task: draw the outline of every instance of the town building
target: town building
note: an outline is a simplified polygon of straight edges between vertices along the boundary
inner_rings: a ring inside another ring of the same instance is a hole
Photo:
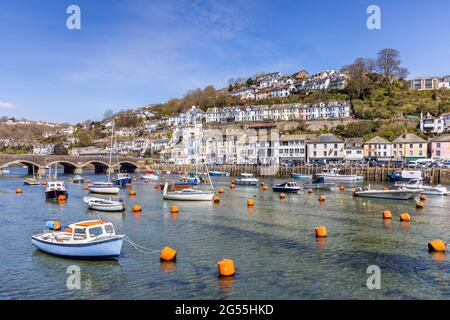
[[[421,138],[414,134],[410,133],[405,133],[400,136],[393,141],[393,158],[397,160],[404,160],[409,161],[427,157],[427,141]]]
[[[364,156],[363,150],[364,140],[361,138],[346,138],[348,139],[344,139],[344,160],[349,161],[359,161],[363,160]]]
[[[307,143],[307,161],[320,160],[330,161],[343,160],[345,156],[344,149],[345,144],[343,140],[332,134],[324,134],[311,138]]]
[[[33,147],[33,155],[52,155],[54,152],[54,144],[34,144]]]
[[[447,134],[436,137],[430,143],[430,158],[435,159],[443,159],[450,160],[450,134]]]
[[[350,104],[345,101],[331,101],[329,102],[321,102],[316,104],[308,105],[303,105],[300,107],[299,114],[300,119],[306,120],[323,119],[333,119],[346,118],[350,117]]]
[[[447,77],[418,77],[411,80],[410,81],[410,88],[413,90],[431,90],[446,89],[450,89],[450,76],[445,76]]]
[[[363,154],[364,158],[370,160],[386,161],[391,160],[392,156],[392,143],[385,139],[377,136],[365,142],[363,148],[364,149]]]
[[[284,135],[280,137],[278,154],[279,156],[279,164],[294,162],[306,163],[306,141],[307,135]]]
[[[447,131],[450,131],[450,113],[446,113],[441,115],[441,116],[436,117],[432,116],[429,112],[425,117],[422,112],[420,118],[420,129],[422,132],[429,133],[436,133],[440,134]]]

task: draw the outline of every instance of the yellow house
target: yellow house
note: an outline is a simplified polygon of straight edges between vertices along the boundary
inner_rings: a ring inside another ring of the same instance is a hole
[[[409,161],[427,157],[427,141],[421,138],[414,134],[408,134],[403,134],[393,141],[393,158],[397,160],[404,160]]]

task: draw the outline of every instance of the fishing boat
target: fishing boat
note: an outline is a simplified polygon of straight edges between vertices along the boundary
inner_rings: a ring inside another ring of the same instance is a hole
[[[229,176],[229,173],[228,172],[214,171],[209,171],[209,175],[212,176]]]
[[[68,193],[66,189],[63,181],[49,181],[47,184],[45,191],[45,198],[48,199],[56,199],[60,196],[62,195],[66,197],[67,198],[68,197]]]
[[[84,179],[79,175],[75,175],[72,180],[74,184],[75,183],[83,183],[84,181]]]
[[[389,180],[394,182],[399,181],[408,181],[412,179],[422,179],[422,171],[418,170],[401,170],[388,174],[388,176]]]
[[[143,175],[141,178],[145,180],[159,181],[157,180],[159,180],[159,176],[155,174],[151,173],[146,173],[148,174]]]
[[[125,211],[125,205],[123,201],[118,201],[110,199],[105,199],[87,196],[83,198],[83,201],[88,205],[89,209],[100,211],[111,212]]]
[[[311,176],[310,175],[306,175],[298,173],[291,173],[291,178],[301,180],[306,179],[304,180],[308,179],[311,179]]]
[[[210,201],[212,200],[214,196],[214,192],[211,192],[194,189],[185,189],[173,191],[168,192],[168,184],[166,181],[164,188],[163,195],[163,199],[167,200],[171,200],[194,201]]]
[[[423,183],[423,179],[412,179],[404,183],[396,181],[393,187],[399,189],[405,189],[417,191],[421,193],[421,194],[430,195],[448,195],[448,191],[446,187],[441,185],[440,184],[435,186],[429,185],[424,185]]]
[[[365,179],[361,176],[355,175],[349,175],[341,174],[334,169],[324,169],[322,173],[318,173],[316,174],[316,178],[324,177],[325,181],[326,182],[355,182],[362,181]]]
[[[40,250],[49,254],[68,258],[87,259],[116,259],[120,256],[124,235],[116,235],[113,225],[111,223],[100,220],[89,220],[79,222],[72,224],[67,228],[62,231],[45,230],[41,233],[32,236],[32,244]]]
[[[406,189],[398,189],[376,190],[372,190],[369,185],[365,187],[361,187],[357,188],[354,192],[354,196],[362,197],[377,198],[381,199],[402,200],[408,200],[413,199],[418,196],[420,192]]]
[[[259,180],[252,175],[254,174],[246,173],[241,173],[240,178],[236,179],[235,180],[235,184],[238,185],[246,185],[255,186],[258,184]]]
[[[131,184],[132,180],[131,175],[127,173],[118,173],[114,179],[113,178],[113,183],[116,185],[123,187],[124,187],[128,184]]]
[[[27,178],[23,179],[24,184],[27,185],[40,185],[41,183],[41,181],[35,178]]]
[[[286,182],[272,186],[273,191],[276,192],[291,193],[295,193],[299,192],[300,188],[295,181],[291,181],[293,182]]]
[[[328,190],[336,186],[336,184],[331,182],[325,182],[325,180],[323,177],[319,177],[311,182],[307,183],[306,182],[303,186],[304,189],[324,189]]]
[[[102,194],[117,194],[120,192],[120,188],[115,185],[111,182],[95,182],[88,186],[88,188],[91,193]]]

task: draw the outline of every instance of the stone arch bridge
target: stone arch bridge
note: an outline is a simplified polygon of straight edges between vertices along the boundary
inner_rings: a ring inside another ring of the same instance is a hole
[[[111,166],[109,164],[109,157],[93,156],[80,156],[58,155],[51,155],[45,156],[41,155],[13,154],[0,154],[0,172],[2,172],[4,167],[20,164],[28,167],[28,173],[31,174],[36,173],[44,176],[46,168],[53,168],[57,165],[62,166],[65,174],[82,174],[84,169],[91,167],[94,167],[95,173],[105,173],[109,170],[112,172],[116,171],[133,173],[134,172],[141,172],[145,170],[145,160],[141,158],[129,157],[112,157]]]

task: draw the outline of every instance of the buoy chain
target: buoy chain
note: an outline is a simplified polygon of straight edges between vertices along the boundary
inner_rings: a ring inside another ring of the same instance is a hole
[[[142,253],[147,254],[154,254],[159,253],[159,250],[151,249],[152,248],[147,248],[132,241],[126,236],[125,238],[124,236],[124,240],[131,244],[135,249]]]

